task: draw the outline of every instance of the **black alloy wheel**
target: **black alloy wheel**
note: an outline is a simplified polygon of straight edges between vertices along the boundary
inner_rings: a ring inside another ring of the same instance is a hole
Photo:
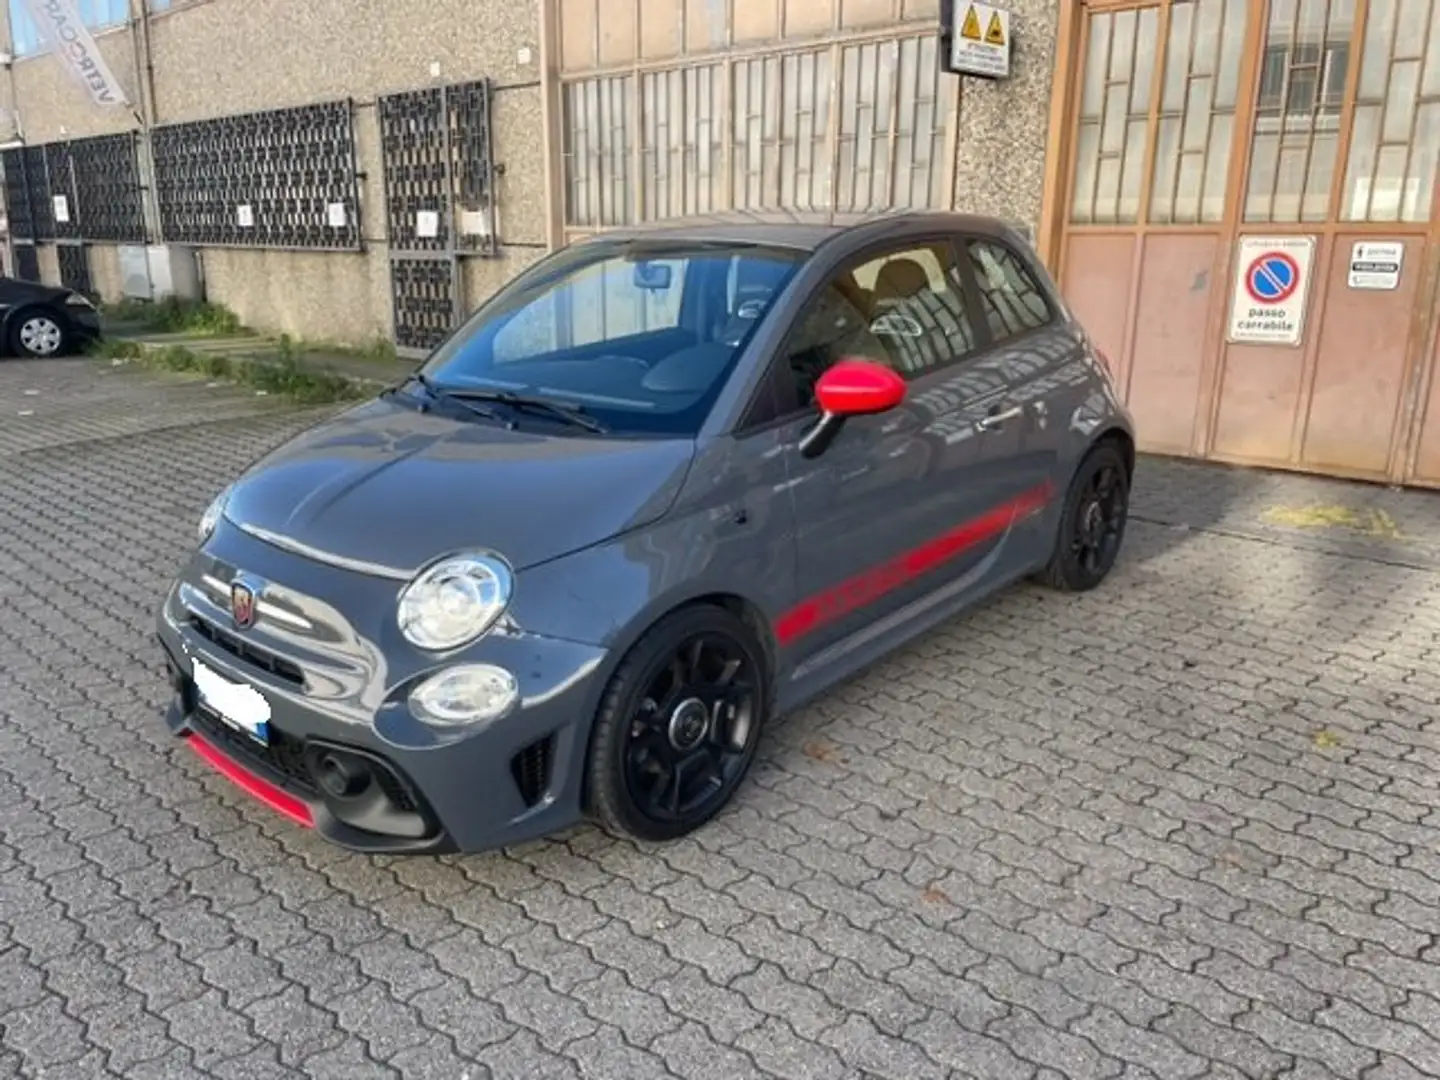
[[[686,835],[713,818],[728,802],[751,766],[768,709],[769,695],[763,649],[746,623],[723,608],[705,605],[679,609],[652,628],[629,653],[609,684],[596,724],[588,768],[589,796],[593,811],[608,829],[649,841],[664,841]]]
[[[1066,591],[1086,591],[1097,586],[1107,577],[1118,558],[1128,520],[1129,478],[1124,455],[1117,445],[1103,441],[1091,450],[1082,461],[1072,482],[1062,517],[1055,552],[1043,575],[1046,585]]]

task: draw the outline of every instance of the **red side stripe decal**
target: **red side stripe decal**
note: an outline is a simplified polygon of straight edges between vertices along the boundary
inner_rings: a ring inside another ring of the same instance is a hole
[[[304,802],[243,768],[199,736],[191,735],[186,740],[194,751],[215,769],[247,793],[292,821],[308,828],[313,826],[313,816]]]
[[[774,629],[780,645],[789,645],[820,627],[855,611],[982,543],[1003,533],[1014,523],[1041,510],[1053,496],[1053,485],[1047,482],[892,559],[801,602],[778,618]]]

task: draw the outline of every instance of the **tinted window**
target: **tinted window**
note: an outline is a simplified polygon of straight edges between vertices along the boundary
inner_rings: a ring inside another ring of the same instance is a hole
[[[1018,256],[1004,245],[982,240],[971,240],[967,244],[973,271],[992,338],[997,342],[1047,324],[1053,319],[1048,303],[1033,276]]]
[[[586,243],[540,263],[497,294],[424,366],[425,373],[442,386],[510,390],[580,405],[614,431],[683,434],[698,429],[755,328],[802,259],[803,253],[748,245],[615,241]]]
[[[786,350],[797,388],[797,407],[808,407],[813,398],[813,386],[825,369],[841,358],[859,358],[886,364],[907,377],[914,377],[963,357],[975,347],[974,331],[960,291],[951,246],[945,242],[889,251],[840,272],[803,310]]]

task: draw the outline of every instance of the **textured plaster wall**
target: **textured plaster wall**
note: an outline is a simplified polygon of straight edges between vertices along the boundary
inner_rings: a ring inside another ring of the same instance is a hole
[[[20,134],[32,144],[133,130],[138,127],[135,114],[138,105],[102,108],[92,104],[88,93],[52,55],[22,57],[14,61],[9,78],[0,78],[0,104],[17,115]],[[136,77],[134,45],[129,28],[117,28],[98,33],[99,50],[132,103],[140,101],[140,84]],[[9,33],[7,17],[6,36],[8,49]]]
[[[502,259],[467,259],[462,279],[470,308],[542,253],[545,233],[544,170],[536,0],[222,0],[177,0],[176,8],[151,19],[157,121],[167,123],[340,98],[355,99],[365,252],[354,254],[202,249],[202,267],[210,298],[228,305],[250,326],[297,336],[361,344],[391,334],[390,254],[384,243],[383,182],[375,102],[377,94],[487,76],[498,84],[493,117],[496,160],[505,170],[497,179]],[[967,78],[961,83],[954,203],[958,209],[995,214],[1034,228],[1038,223],[1045,172],[1045,148],[1059,0],[1010,0],[1014,46],[1013,76],[1002,84]],[[0,104],[18,101],[26,135],[31,143],[129,129],[136,123],[127,110],[97,110],[52,58],[17,61],[13,80],[0,80]],[[129,30],[102,34],[100,46],[132,99],[141,95]],[[91,252],[94,282],[108,298],[120,292],[115,249],[97,246]],[[908,16],[928,18],[929,0],[908,5]],[[54,253],[41,260],[53,280]]]
[[[58,285],[60,281],[58,259],[55,247],[51,245],[38,245],[37,250],[37,258],[41,281],[45,283]]]
[[[1038,229],[1046,164],[1045,155],[1059,10],[1059,0],[1007,0],[1012,14],[1012,75],[1009,80],[993,83],[971,78],[962,79],[954,207],[963,211],[991,214]]]
[[[533,0],[435,0],[422,4],[407,0],[194,0],[152,20],[157,112],[164,123],[343,98],[355,99],[365,252],[360,254],[304,253],[208,248],[201,253],[209,297],[231,307],[249,325],[303,337],[361,344],[391,333],[389,254],[384,242],[384,195],[375,96],[432,84],[488,77],[498,83],[494,116],[496,161],[506,168],[498,187],[501,240],[507,244],[499,260],[467,260],[467,302],[471,307],[536,254],[528,245],[544,245],[543,146],[541,131],[536,7]],[[521,62],[520,49],[530,49],[529,63]]]

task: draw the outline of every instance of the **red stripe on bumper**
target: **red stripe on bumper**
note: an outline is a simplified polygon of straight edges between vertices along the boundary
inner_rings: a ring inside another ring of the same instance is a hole
[[[1043,509],[1053,496],[1054,486],[1047,482],[876,567],[865,571],[797,605],[780,616],[775,625],[777,639],[781,645],[791,644],[822,626],[853,612],[984,542],[1005,532],[1015,523]]]
[[[310,809],[304,802],[258,776],[248,771],[197,735],[187,736],[187,741],[193,750],[217,771],[250,795],[292,821],[309,829],[315,824]]]

